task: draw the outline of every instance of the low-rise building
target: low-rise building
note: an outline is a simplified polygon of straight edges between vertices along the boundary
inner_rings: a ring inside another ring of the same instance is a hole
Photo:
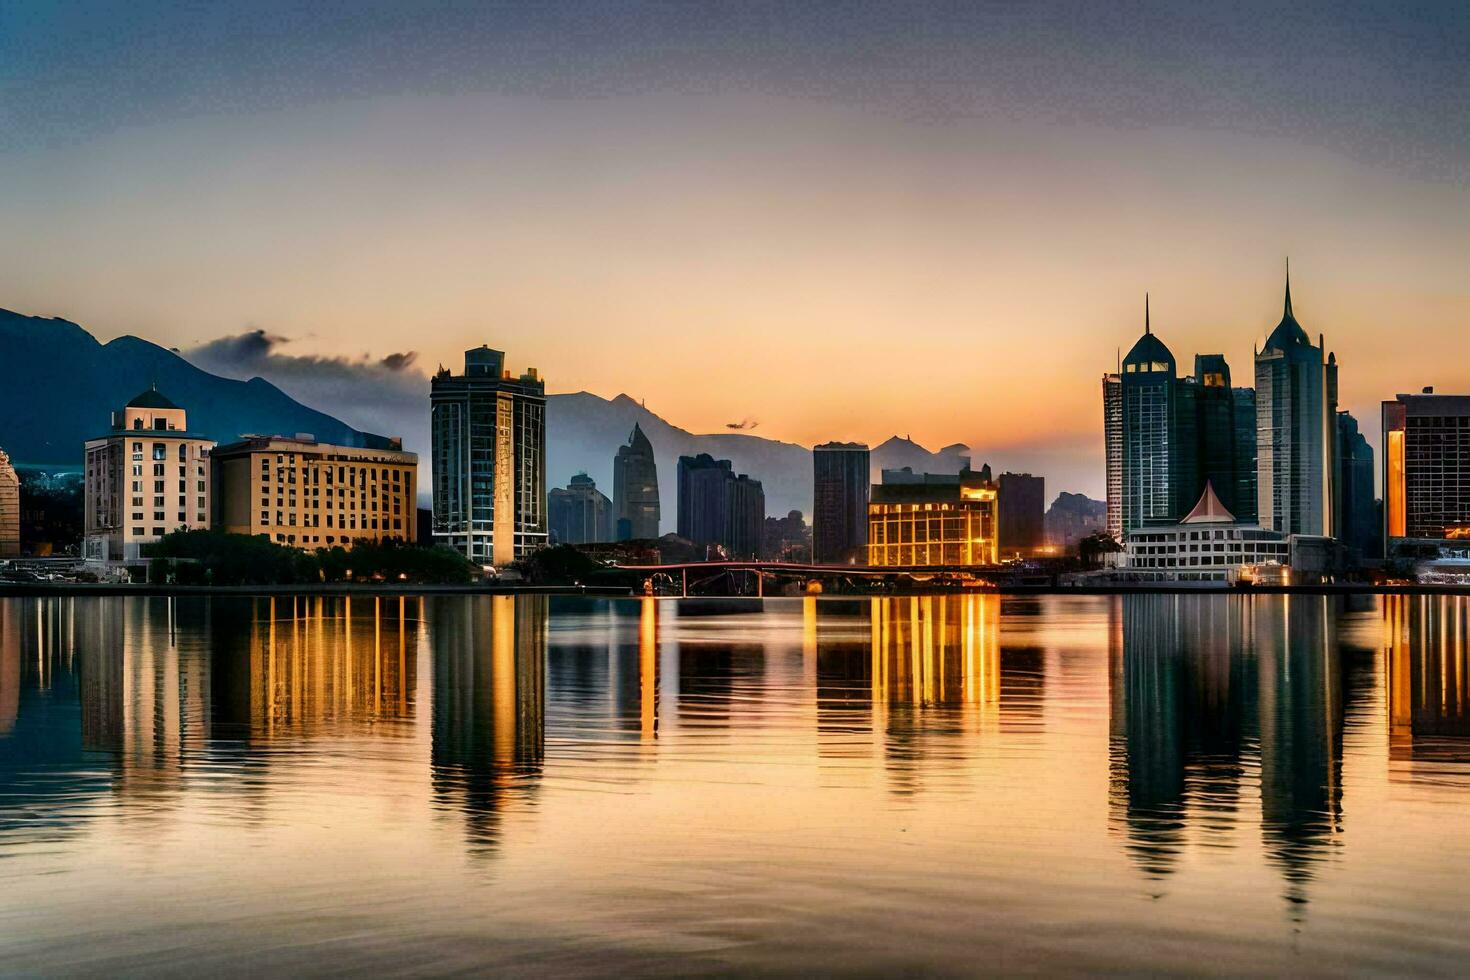
[[[306,434],[292,437],[255,435],[216,448],[212,454],[216,499],[214,526],[230,533],[266,536],[275,543],[312,550],[336,547],[349,548],[364,541],[415,539],[417,454],[402,451],[400,440],[388,440],[392,448],[359,448],[323,444]]]
[[[998,563],[997,488],[985,475],[967,469],[958,474],[916,474],[908,468],[882,471],[883,482],[872,487],[868,509],[868,564],[874,566],[941,566],[990,565]]]
[[[144,557],[141,549],[175,530],[206,529],[210,526],[211,503],[209,455],[214,442],[188,430],[186,411],[153,387],[130,400],[122,409],[112,413],[111,432],[85,442],[84,499],[84,557],[93,561],[135,561]]]
[[[1256,582],[1262,584],[1286,584],[1306,578],[1313,581],[1331,576],[1336,558],[1333,540],[1315,535],[1284,535],[1256,524],[1237,521],[1218,499],[1209,482],[1195,507],[1177,524],[1146,527],[1126,534],[1113,578],[1141,582]]]

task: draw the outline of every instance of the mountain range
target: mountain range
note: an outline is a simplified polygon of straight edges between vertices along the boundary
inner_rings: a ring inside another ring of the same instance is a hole
[[[695,434],[671,424],[624,393],[609,400],[586,391],[548,396],[548,480],[554,485],[563,485],[577,472],[587,472],[604,492],[612,496],[612,463],[618,447],[627,442],[636,422],[647,436],[657,456],[663,529],[674,530],[678,456],[705,453],[731,461],[736,473],[745,473],[762,482],[768,514],[775,516],[796,510],[810,518],[813,495],[812,453],[809,447],[741,433]],[[894,436],[874,449],[870,458],[875,482],[882,468],[912,467],[916,472],[955,473],[962,468],[969,449],[956,444],[932,453],[909,439]]]
[[[370,445],[375,437],[298,402],[264,379],[232,380],[204,372],[174,352],[134,336],[122,336],[103,345],[79,325],[66,320],[25,316],[0,308],[0,444],[17,464],[59,468],[79,468],[84,440],[106,434],[112,412],[153,384],[187,410],[189,428],[219,442],[232,441],[244,433],[311,433],[323,441],[352,446]]]
[[[80,466],[83,440],[105,433],[111,412],[153,384],[189,412],[189,428],[222,443],[246,433],[280,434],[311,433],[324,442],[356,446],[373,445],[382,437],[349,423],[389,428],[388,435],[403,436],[404,448],[419,453],[424,470],[420,486],[429,487],[428,378],[414,373],[390,392],[365,375],[343,405],[350,413],[347,422],[303,403],[322,393],[307,376],[279,376],[281,387],[261,377],[230,378],[201,369],[183,354],[130,335],[102,344],[78,324],[63,319],[26,316],[0,308],[0,444],[18,464],[69,470]],[[563,486],[575,474],[586,471],[611,498],[613,457],[638,424],[657,452],[664,532],[675,530],[678,456],[704,453],[731,460],[735,470],[762,481],[769,515],[782,515],[795,509],[811,517],[812,465],[810,448],[744,433],[696,434],[670,423],[624,393],[610,399],[583,391],[547,396],[547,477],[549,486]],[[893,436],[872,451],[873,480],[883,468],[911,467],[916,471],[955,473],[963,466],[969,449],[957,443],[932,452],[909,439]],[[343,393],[340,376],[333,391]]]

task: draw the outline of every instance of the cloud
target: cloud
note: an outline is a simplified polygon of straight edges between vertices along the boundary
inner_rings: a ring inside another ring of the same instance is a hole
[[[398,353],[392,353],[382,358],[379,363],[390,371],[401,371],[410,367],[417,358],[417,352],[413,351]]]
[[[403,437],[406,448],[426,455],[428,451],[428,377],[416,369],[417,351],[393,352],[379,358],[366,353],[356,356],[295,355],[284,350],[294,339],[255,326],[237,334],[222,337],[179,351],[186,360],[211,373],[243,380],[260,376],[303,403],[331,415],[355,427],[385,435]]]
[[[726,423],[726,428],[739,431],[744,430],[751,430],[755,428],[761,423],[757,420],[746,418],[738,422],[734,422]]]

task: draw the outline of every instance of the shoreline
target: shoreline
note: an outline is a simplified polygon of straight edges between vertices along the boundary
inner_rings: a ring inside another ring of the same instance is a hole
[[[631,589],[605,586],[564,586],[513,584],[317,584],[224,586],[48,582],[0,582],[0,598],[17,597],[137,596],[296,596],[535,595],[606,598],[645,598]],[[904,590],[880,593],[824,593],[804,595],[732,596],[704,595],[659,595],[651,597],[672,600],[729,600],[746,602],[757,599],[854,599],[961,595],[1044,596],[1168,595],[1470,595],[1470,585],[1434,584],[1376,585],[1350,583],[1238,587],[1191,584],[1148,583],[1076,586],[1022,585],[967,589]]]

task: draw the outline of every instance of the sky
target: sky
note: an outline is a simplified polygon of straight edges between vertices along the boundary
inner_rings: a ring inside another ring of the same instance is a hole
[[[1354,2],[1278,4],[704,3],[33,3],[10,0],[0,17],[0,307],[76,320],[104,340],[130,333],[205,356],[212,368],[291,377],[304,401],[330,412],[352,386],[407,383],[483,342],[507,351],[510,368],[538,367],[552,391],[626,392],[691,431],[744,430],[799,443],[909,435],[932,448],[963,441],[995,466],[1045,473],[1051,489],[1103,494],[1100,377],[1141,333],[1144,291],[1150,293],[1154,328],[1186,366],[1197,352],[1225,352],[1238,382],[1249,383],[1252,348],[1280,318],[1283,264],[1290,255],[1296,316],[1339,355],[1342,399],[1377,444],[1379,401],[1403,390],[1470,391],[1464,339],[1470,313],[1470,6]]]

